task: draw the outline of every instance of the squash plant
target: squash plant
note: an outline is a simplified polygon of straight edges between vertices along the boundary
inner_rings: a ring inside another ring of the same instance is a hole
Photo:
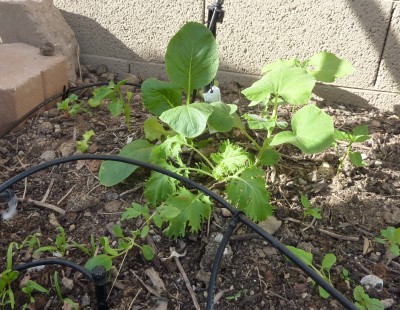
[[[176,173],[195,179],[204,178],[210,187],[222,186],[228,200],[253,220],[258,221],[263,220],[273,213],[263,167],[275,164],[279,158],[279,154],[273,147],[286,143],[293,144],[305,153],[314,153],[323,151],[332,144],[334,137],[333,119],[314,105],[306,105],[294,114],[291,123],[291,130],[282,131],[274,135],[274,130],[288,125],[278,120],[277,110],[280,105],[287,104],[295,106],[304,105],[309,101],[316,79],[330,80],[350,72],[351,65],[329,53],[319,53],[303,63],[297,60],[279,61],[263,67],[264,77],[242,92],[252,101],[250,105],[258,104],[264,107],[261,115],[247,113],[242,118],[236,113],[237,105],[220,102],[191,102],[191,92],[210,83],[214,78],[218,69],[218,49],[213,35],[204,25],[190,21],[180,29],[169,42],[165,57],[166,70],[170,81],[166,82],[151,78],[142,83],[142,97],[144,106],[156,117],[147,119],[144,124],[145,139],[135,140],[124,146],[119,155],[153,163]],[[184,236],[188,227],[193,232],[200,230],[202,222],[209,217],[211,210],[211,201],[201,193],[181,186],[176,180],[153,171],[145,184],[144,195],[156,215],[158,228],[163,223],[167,223],[166,234],[171,237]],[[117,162],[103,162],[100,168],[99,175],[100,182],[106,186],[113,186],[123,181],[137,169],[137,167]],[[216,133],[229,133],[234,127],[250,140],[250,144],[246,148],[234,143],[234,137],[221,141]],[[265,131],[263,143],[259,143],[248,133],[248,129]]]

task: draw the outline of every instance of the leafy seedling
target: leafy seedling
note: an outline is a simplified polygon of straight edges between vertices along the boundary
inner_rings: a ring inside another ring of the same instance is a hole
[[[383,310],[384,306],[378,299],[372,298],[366,293],[365,292],[362,286],[356,286],[353,292],[353,296],[355,300],[355,305],[358,309],[363,310]]]
[[[17,280],[19,273],[16,271],[12,270],[13,266],[13,261],[12,261],[14,249],[18,249],[18,244],[14,242],[11,242],[8,247],[7,251],[6,260],[6,269],[0,273],[0,306],[5,307],[9,305],[13,310],[15,306],[15,300],[13,291],[12,286],[13,282]]]
[[[60,285],[58,279],[58,274],[57,270],[54,274],[54,286],[56,290],[57,294],[61,301],[63,301],[64,305],[68,305],[68,309],[72,308],[76,310],[80,309],[79,308],[79,304],[75,302],[71,299],[69,298],[63,297]]]
[[[383,238],[375,238],[375,241],[381,244],[387,244],[388,247],[390,251],[395,257],[400,256],[400,228],[395,229],[397,228],[389,226],[386,230],[382,230],[380,231],[381,235]]]
[[[91,113],[89,109],[85,107],[85,103],[82,99],[81,101],[76,94],[71,94],[70,96],[62,101],[57,103],[57,109],[60,111],[65,111],[69,115],[74,116],[81,112]],[[87,101],[90,108],[94,108],[98,106],[91,101]]]
[[[238,292],[234,295],[226,297],[226,301],[227,300],[231,302],[237,301],[237,300],[241,298],[242,294],[245,295],[247,291],[245,288],[244,290],[242,290]]]
[[[87,131],[81,136],[83,136],[83,140],[79,141],[77,141],[77,149],[82,152],[85,153],[89,148],[89,141],[93,135],[95,135],[94,131],[92,130],[88,131]]]
[[[23,292],[28,296],[29,300],[30,303],[34,303],[35,301],[33,294],[35,291],[38,292],[48,295],[49,293],[49,291],[45,288],[36,282],[31,280],[28,280],[24,287],[22,289]],[[25,309],[27,305],[24,305],[23,309]]]
[[[113,116],[116,117],[123,113],[124,117],[124,121],[129,131],[131,130],[130,121],[131,123],[131,109],[130,105],[133,94],[132,92],[127,92],[125,98],[120,88],[128,81],[122,80],[116,84],[111,80],[108,85],[100,87],[94,90],[93,98],[89,99],[89,104],[96,106],[100,105],[104,100],[108,100],[107,107]]]
[[[303,214],[304,214],[304,218],[308,216],[308,215],[313,217],[315,219],[320,219],[322,218],[321,213],[320,215],[321,210],[320,208],[312,207],[310,202],[306,196],[305,195],[301,195],[301,199],[300,200],[302,205],[304,209]]]
[[[336,256],[331,253],[326,254],[323,259],[321,266],[319,269],[313,265],[313,255],[310,253],[301,249],[291,246],[287,246],[287,248],[307,265],[324,278],[328,283],[332,285],[331,281],[330,272],[331,268],[336,262]],[[326,292],[323,288],[319,286],[319,292],[320,296],[326,299],[330,296],[328,292]]]
[[[55,245],[44,246],[37,249],[34,253],[34,255],[36,255],[43,252],[50,252],[59,256],[64,257],[66,252],[69,248],[70,246],[67,241],[64,228],[60,226],[61,227],[56,227],[58,232],[56,236]]]
[[[337,172],[338,174],[341,170],[344,162],[348,156],[350,161],[355,167],[363,167],[367,164],[363,161],[361,152],[356,151],[352,151],[353,144],[357,142],[363,142],[371,138],[368,133],[368,125],[359,125],[354,128],[351,132],[346,132],[338,130],[335,130],[335,140],[344,141],[348,143],[345,153],[341,158]]]

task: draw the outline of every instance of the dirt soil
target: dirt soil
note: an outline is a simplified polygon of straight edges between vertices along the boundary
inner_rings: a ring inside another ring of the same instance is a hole
[[[400,137],[400,123],[398,115],[348,106],[327,106],[322,102],[316,103],[334,118],[336,127],[346,131],[360,124],[368,124],[371,139],[354,147],[365,155],[366,168],[354,168],[347,161],[341,173],[335,174],[346,144],[339,144],[339,153],[332,149],[315,156],[304,156],[294,147],[281,148],[282,160],[273,168],[267,169],[266,173],[277,225],[274,236],[284,244],[296,246],[313,253],[315,265],[320,266],[325,253],[334,253],[338,260],[332,270],[332,283],[343,294],[353,301],[352,291],[364,276],[372,274],[383,279],[383,290],[370,289],[367,294],[381,300],[389,300],[392,309],[400,309],[400,259],[391,257],[385,246],[374,241],[383,228],[400,226]],[[20,200],[17,216],[0,224],[0,270],[4,270],[7,247],[12,241],[21,242],[29,235],[40,232],[41,245],[54,245],[57,225],[64,227],[68,239],[87,244],[92,233],[97,243],[100,236],[107,236],[116,244],[111,227],[119,221],[122,211],[133,202],[144,202],[142,181],[149,175],[147,171],[139,170],[123,184],[109,188],[100,185],[97,177],[100,161],[83,161],[65,164],[40,172],[17,184],[12,188]],[[162,260],[170,256],[172,248],[184,255],[179,259],[201,308],[205,310],[208,280],[207,267],[211,256],[217,245],[214,241],[215,234],[224,232],[231,219],[216,206],[209,222],[199,234],[189,234],[184,238],[169,241],[157,227],[152,228],[146,241],[156,250],[156,258],[150,262],[145,260],[137,250],[132,250],[125,258],[116,260],[110,274],[108,303],[111,309],[196,309],[175,260]],[[231,259],[223,265],[217,280],[217,309],[343,309],[333,298],[324,299],[319,296],[318,289],[301,270],[289,261],[270,245],[244,226],[239,225],[230,241]],[[0,139],[0,183],[43,161],[74,154],[76,142],[84,132],[91,129],[95,131],[88,153],[99,154],[116,154],[129,138],[144,138],[143,123],[149,115],[142,107],[139,89],[133,89],[135,94],[132,106],[132,133],[128,134],[121,118],[112,118],[105,106],[94,110],[92,115],[84,113],[71,118],[53,108],[31,118],[20,128]],[[81,275],[68,268],[46,267],[40,271],[22,272],[18,282],[26,281],[27,277],[38,282],[50,290],[50,296],[36,294],[36,303],[30,309],[62,309],[62,303],[52,284],[54,271],[58,271],[63,295],[79,303],[81,309],[96,309],[96,301],[93,286]],[[304,217],[299,197],[306,194],[314,207],[321,208],[322,220]],[[233,85],[223,92],[225,102],[236,102],[243,110],[247,103]],[[83,266],[89,257],[77,249],[66,251],[65,258]],[[30,251],[22,250],[14,254],[14,265],[35,260]],[[14,291],[18,309],[28,300],[16,285]],[[140,221],[122,221],[123,228],[141,226]],[[65,215],[42,206],[38,202],[58,207],[65,211]],[[340,276],[344,268],[348,270],[351,280],[347,283]],[[50,256],[46,251],[41,258]]]

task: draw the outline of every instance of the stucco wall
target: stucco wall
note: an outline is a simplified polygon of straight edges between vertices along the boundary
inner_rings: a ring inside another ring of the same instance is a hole
[[[217,39],[220,50],[221,67],[218,79],[223,83],[233,80],[246,87],[256,79],[262,65],[278,58],[288,58],[293,57],[306,58],[321,50],[328,50],[350,61],[357,68],[354,74],[338,81],[336,87],[318,86],[317,93],[327,99],[348,104],[354,103],[372,105],[382,109],[400,111],[400,2],[385,0],[337,0],[333,1],[317,0],[278,0],[274,1],[256,0],[249,1],[225,0],[224,6],[225,16],[223,24],[218,24]],[[208,6],[213,0],[139,1],[109,0],[100,1],[54,0],[54,4],[61,9],[66,20],[74,31],[81,46],[81,62],[86,63],[99,64],[104,63],[115,72],[130,72],[143,78],[154,77],[165,78],[163,63],[164,55],[169,38],[187,21],[205,21]]]

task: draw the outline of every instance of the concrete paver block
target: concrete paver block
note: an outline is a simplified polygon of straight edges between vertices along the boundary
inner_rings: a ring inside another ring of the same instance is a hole
[[[25,43],[37,47],[39,47],[48,42],[54,45],[56,55],[63,55],[67,57],[68,77],[70,81],[76,82],[76,70],[78,63],[79,47],[74,33],[66,22],[59,10],[54,5],[52,0],[0,0],[0,37],[3,43]]]
[[[63,88],[68,84],[66,58],[63,56],[44,56],[40,55],[39,49],[35,47],[21,43],[7,44],[0,45],[0,134],[2,133],[23,116],[39,104],[50,97],[62,92]]]

